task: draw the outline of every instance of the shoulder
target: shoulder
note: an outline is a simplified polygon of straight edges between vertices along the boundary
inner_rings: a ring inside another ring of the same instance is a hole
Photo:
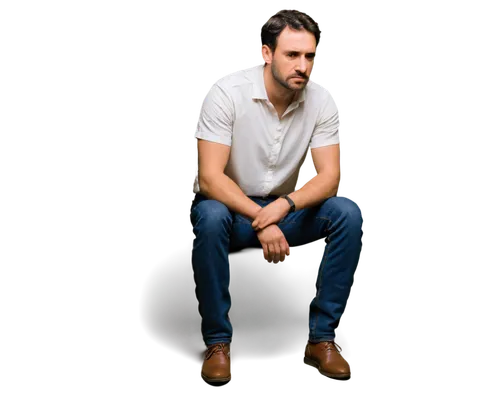
[[[233,99],[247,93],[251,93],[255,79],[257,71],[260,66],[256,66],[231,73],[217,80],[212,86],[217,88],[229,97],[233,98]]]
[[[317,83],[310,80],[307,86],[307,100],[316,104],[323,104],[327,101],[333,101],[333,98],[329,90]]]

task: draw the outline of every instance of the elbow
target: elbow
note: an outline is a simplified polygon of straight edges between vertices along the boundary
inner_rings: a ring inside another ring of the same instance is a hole
[[[207,191],[208,181],[206,177],[199,174],[198,177],[198,181],[200,192],[204,195],[208,194],[207,193]]]
[[[338,192],[338,185],[332,192],[330,196],[328,197],[336,197]]]
[[[199,174],[198,177],[198,181],[200,189],[200,192],[204,195],[208,195],[210,191],[210,187],[211,187],[213,182],[217,179],[217,176],[204,174]]]
[[[337,195],[337,194],[339,186],[340,180],[340,176],[335,182],[333,189],[332,193],[333,191],[332,197],[338,196]]]
[[[336,197],[338,192],[338,185],[334,186],[336,187],[333,187],[328,196],[329,197]]]
[[[332,175],[329,180],[329,186],[330,190],[328,196],[329,197],[333,197],[337,196],[340,180],[340,173],[335,173],[337,174]]]

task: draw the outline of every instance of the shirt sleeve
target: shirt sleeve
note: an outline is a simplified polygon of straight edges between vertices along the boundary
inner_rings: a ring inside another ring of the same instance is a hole
[[[310,148],[314,148],[337,144],[339,143],[339,126],[338,109],[330,93],[326,90],[326,97],[320,110],[312,136],[309,144]]]
[[[232,142],[232,133],[234,110],[233,102],[227,93],[218,84],[214,84],[204,99],[200,114],[195,135],[195,138],[202,139],[231,146]]]

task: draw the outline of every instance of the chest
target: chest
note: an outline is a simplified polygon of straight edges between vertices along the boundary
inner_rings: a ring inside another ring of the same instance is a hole
[[[281,106],[274,106],[275,112],[276,110],[278,120],[282,120],[284,114],[288,108],[288,106],[283,107]]]
[[[232,151],[243,151],[258,157],[265,157],[266,154],[277,153],[285,155],[290,149],[303,151],[309,142],[314,129],[316,119],[314,115],[302,105],[297,107],[271,107],[263,102],[254,102],[238,109],[233,124]]]

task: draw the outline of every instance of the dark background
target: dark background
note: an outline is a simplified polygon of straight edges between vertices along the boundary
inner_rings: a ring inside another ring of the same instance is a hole
[[[207,3],[158,10],[121,7],[78,12],[68,24],[78,26],[67,45],[71,50],[61,69],[67,77],[66,90],[72,94],[62,113],[74,145],[63,147],[62,153],[76,168],[66,171],[69,187],[67,194],[71,231],[59,247],[67,261],[60,275],[63,280],[65,335],[58,333],[56,338],[73,350],[65,355],[78,372],[90,365],[93,376],[105,380],[148,375],[152,367],[145,360],[142,336],[136,326],[136,305],[152,272],[162,265],[186,263],[187,245],[179,228],[183,223],[183,202],[190,194],[184,192],[184,177],[192,174],[191,105],[200,102],[200,88],[208,87],[208,72],[223,71],[224,64],[255,64],[256,27],[281,4],[263,2],[248,7],[231,4],[226,7]],[[327,38],[321,44],[320,79],[337,88],[337,95],[346,96],[344,87],[355,81],[356,63],[350,58],[351,52],[346,49],[345,16],[338,5],[328,7],[318,2],[296,3],[310,11],[324,27]],[[354,124],[350,127],[345,192],[360,192],[363,200],[369,199],[367,184],[363,180],[363,132],[354,130]]]

